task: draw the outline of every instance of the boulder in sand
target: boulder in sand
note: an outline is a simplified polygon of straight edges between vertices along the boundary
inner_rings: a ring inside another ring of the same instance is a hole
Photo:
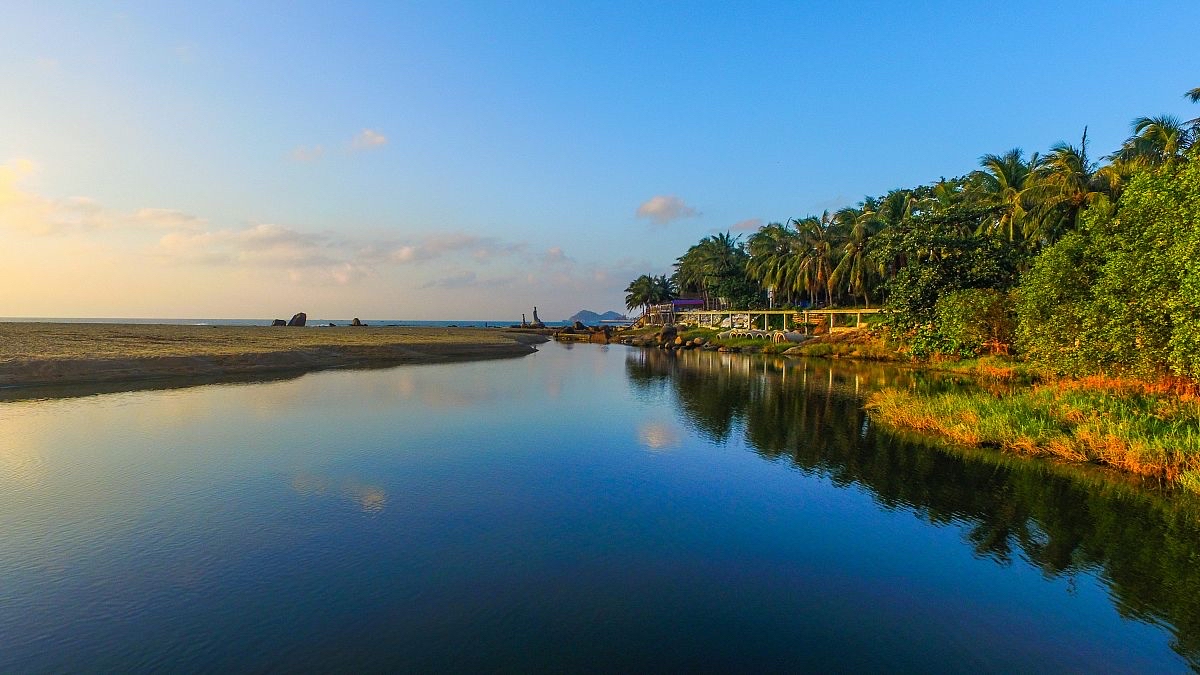
[[[307,317],[305,312],[301,312],[296,314],[295,314],[287,324],[289,326],[298,326],[302,327],[305,326]]]

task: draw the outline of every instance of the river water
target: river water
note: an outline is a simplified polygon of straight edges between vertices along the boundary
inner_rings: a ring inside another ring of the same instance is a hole
[[[904,371],[875,366],[552,343],[523,359],[308,374],[291,380],[0,402],[0,671],[511,670],[631,670],[1186,671],[1200,662],[1200,520],[1190,502],[1095,473],[977,453],[946,452],[878,430],[862,411],[862,396],[879,386],[948,387]]]

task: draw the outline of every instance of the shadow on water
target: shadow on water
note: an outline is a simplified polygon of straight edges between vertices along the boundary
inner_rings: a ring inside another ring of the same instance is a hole
[[[306,369],[258,374],[237,374],[167,378],[151,378],[125,381],[105,382],[89,382],[72,384],[11,387],[0,387],[0,403],[74,398],[106,394],[179,389],[218,384],[225,385],[245,385],[292,380],[313,372]]]
[[[134,379],[96,382],[83,382],[68,384],[17,386],[0,386],[0,403],[76,398],[108,394],[181,389],[213,385],[251,385],[294,380],[313,373],[335,371],[381,370],[399,367],[420,367],[441,365],[439,361],[422,361],[384,359],[365,363],[316,367],[299,367],[292,369],[272,370],[250,373],[233,373],[168,377],[138,377]],[[482,361],[498,357],[480,356],[472,360]],[[497,358],[513,358],[526,355],[505,355]]]
[[[800,360],[702,352],[673,353],[654,350],[631,350],[625,363],[629,380],[642,392],[669,391],[685,422],[711,441],[722,443],[740,435],[748,446],[767,460],[786,461],[804,473],[823,476],[838,486],[861,485],[883,508],[910,510],[933,524],[960,523],[966,527],[966,541],[976,555],[1006,566],[1019,559],[1039,569],[1048,578],[1071,578],[1080,573],[1094,573],[1108,586],[1113,603],[1122,617],[1166,625],[1173,631],[1172,647],[1195,669],[1200,668],[1200,504],[1191,495],[1164,491],[1098,468],[1024,459],[991,451],[945,447],[877,428],[862,409],[865,393],[885,386],[933,390],[971,385],[954,378],[883,365]]]

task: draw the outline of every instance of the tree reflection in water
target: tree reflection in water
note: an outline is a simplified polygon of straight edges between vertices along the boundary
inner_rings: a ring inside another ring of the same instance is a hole
[[[1096,573],[1111,590],[1112,600],[1123,617],[1168,624],[1174,630],[1173,648],[1198,669],[1200,661],[1200,507],[1190,495],[1160,490],[1102,470],[1006,456],[996,452],[942,447],[876,428],[861,406],[866,392],[883,387],[933,389],[971,385],[951,378],[883,365],[762,357],[695,351],[676,353],[647,349],[631,349],[625,363],[631,385],[646,394],[669,389],[684,422],[713,443],[725,443],[738,433],[756,453],[770,460],[785,460],[804,473],[826,477],[838,486],[862,485],[883,508],[911,510],[932,524],[962,523],[966,528],[966,540],[978,555],[1006,565],[1023,558],[1049,578],[1070,577],[1081,572]]]

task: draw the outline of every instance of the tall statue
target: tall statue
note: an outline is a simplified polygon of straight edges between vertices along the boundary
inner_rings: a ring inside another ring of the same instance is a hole
[[[536,306],[533,309],[533,322],[529,325],[533,328],[544,328],[545,324],[539,319]]]

